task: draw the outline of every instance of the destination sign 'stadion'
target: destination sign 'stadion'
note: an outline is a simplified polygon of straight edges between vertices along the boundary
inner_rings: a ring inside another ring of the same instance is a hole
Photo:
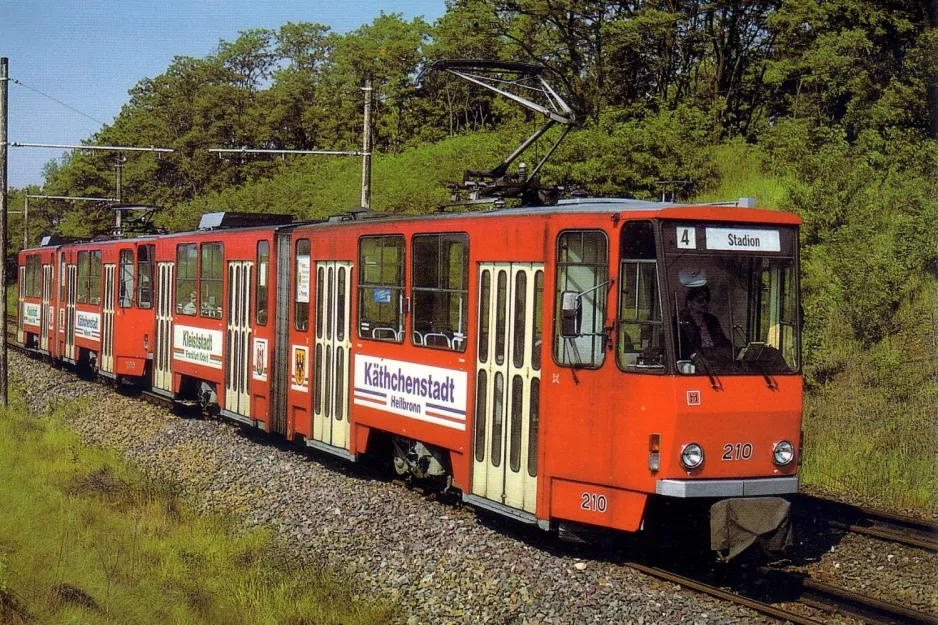
[[[709,250],[731,250],[780,252],[780,239],[778,230],[764,230],[729,228],[706,228],[706,245]]]

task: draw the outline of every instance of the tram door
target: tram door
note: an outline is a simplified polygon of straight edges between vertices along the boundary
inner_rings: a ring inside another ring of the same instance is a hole
[[[252,331],[250,320],[252,300],[253,272],[254,263],[249,261],[228,262],[228,314],[226,338],[225,367],[225,410],[246,417],[250,417],[250,394],[249,389],[251,357]]]
[[[40,336],[40,349],[48,352],[50,348],[49,339],[50,322],[54,317],[54,310],[51,303],[53,290],[53,282],[52,278],[53,268],[51,264],[42,265],[42,289],[41,293],[42,299],[41,309]]]
[[[479,286],[479,337],[476,370],[476,391],[472,493],[523,511],[534,513],[536,504],[539,401],[541,358],[541,329],[544,270],[542,264],[514,263],[486,263],[480,265]]]
[[[75,325],[77,290],[77,265],[70,263],[67,267],[67,296],[66,315],[65,322],[66,326],[65,347],[65,358],[71,360],[75,359]]]
[[[102,329],[101,368],[104,372],[114,373],[114,334],[115,312],[115,286],[116,264],[104,264],[104,285]]]
[[[65,356],[66,318],[68,271],[64,252],[60,251],[58,255],[59,260],[58,285],[58,295],[56,298],[56,304],[58,308],[57,325],[55,356],[60,357]]]
[[[352,269],[352,262],[316,262],[316,312],[314,365],[313,424],[313,439],[338,448],[349,449],[348,401],[348,381],[350,340],[349,333],[350,284]]]
[[[168,392],[172,392],[172,377],[171,366],[173,335],[172,321],[173,322],[174,263],[170,262],[158,262],[157,277],[156,310],[156,326],[153,365],[153,387]]]
[[[24,344],[25,337],[24,326],[24,299],[26,291],[26,266],[19,266],[18,296],[17,327],[17,341],[20,345]]]

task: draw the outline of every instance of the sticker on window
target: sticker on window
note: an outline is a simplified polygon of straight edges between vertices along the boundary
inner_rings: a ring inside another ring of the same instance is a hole
[[[386,304],[391,303],[391,289],[387,288],[376,288],[373,292],[373,302],[381,304]]]
[[[297,274],[296,301],[302,303],[309,303],[310,299],[310,257],[307,255],[297,256]]]

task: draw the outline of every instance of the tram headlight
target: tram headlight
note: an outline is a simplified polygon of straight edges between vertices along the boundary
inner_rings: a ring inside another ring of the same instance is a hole
[[[681,464],[687,469],[694,469],[700,466],[704,460],[704,453],[702,447],[695,443],[690,443],[683,446],[681,453]]]
[[[794,448],[791,442],[783,439],[775,444],[773,450],[773,459],[775,463],[780,466],[784,466],[792,462],[794,458]]]

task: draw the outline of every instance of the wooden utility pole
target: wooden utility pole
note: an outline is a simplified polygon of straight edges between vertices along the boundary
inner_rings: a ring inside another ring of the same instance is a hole
[[[369,70],[365,75],[365,83],[363,90],[365,94],[362,156],[363,160],[362,177],[361,207],[367,210],[371,210],[371,152],[372,148],[371,133],[371,119],[372,97],[373,88],[372,83],[372,74]]]
[[[4,408],[8,407],[8,361],[6,317],[6,294],[7,286],[6,263],[7,239],[7,194],[8,182],[7,178],[8,148],[8,57],[0,57],[0,261],[0,301],[3,307],[3,331],[0,337],[0,407]]]

